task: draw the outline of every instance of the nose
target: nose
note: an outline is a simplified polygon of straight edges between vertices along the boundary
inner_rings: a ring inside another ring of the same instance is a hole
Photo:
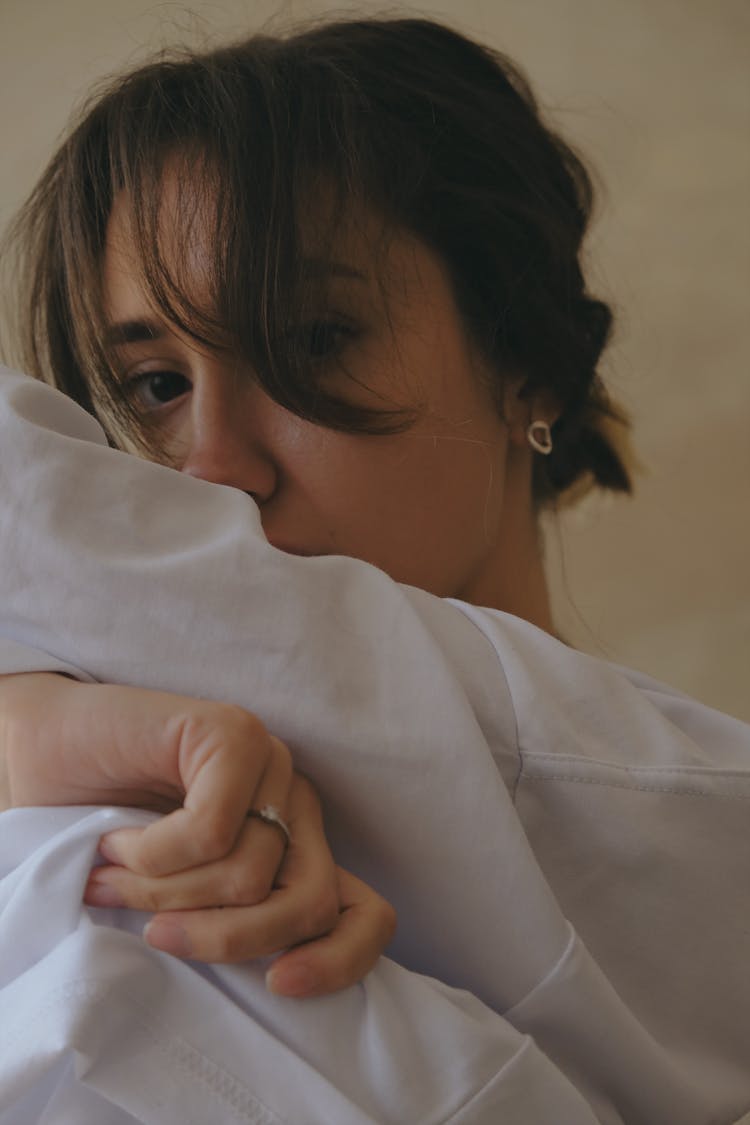
[[[190,404],[190,429],[182,472],[204,480],[230,486],[246,491],[261,505],[272,496],[277,486],[277,465],[264,435],[264,401],[268,398],[257,386],[237,376],[228,377],[213,373],[195,379]]]

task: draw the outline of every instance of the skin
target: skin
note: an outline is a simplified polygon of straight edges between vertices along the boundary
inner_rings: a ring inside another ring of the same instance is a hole
[[[445,269],[435,254],[404,232],[389,240],[384,257],[373,250],[379,227],[372,219],[340,226],[328,276],[329,312],[324,310],[326,351],[317,365],[327,388],[361,404],[416,409],[417,419],[406,432],[385,436],[336,432],[299,418],[271,400],[229,353],[202,351],[153,312],[132,246],[126,198],[119,198],[110,219],[104,267],[104,296],[114,338],[122,334],[118,325],[142,326],[141,339],[116,346],[116,360],[134,402],[147,416],[175,464],[193,476],[242,489],[256,498],[267,539],[282,550],[304,555],[341,554],[371,562],[397,580],[437,594],[511,612],[551,631],[552,625],[531,495],[532,455],[525,436],[531,417],[552,419],[544,404],[519,398],[520,380],[506,379],[501,415],[490,387],[490,377],[463,328]],[[193,279],[197,301],[208,290],[200,243],[193,247]]]
[[[177,956],[212,962],[241,962],[297,946],[276,959],[266,978],[271,990],[288,996],[318,996],[357,982],[370,970],[393,934],[396,916],[389,904],[354,876],[335,866],[327,848],[317,796],[308,782],[293,773],[290,751],[254,716],[239,707],[131,687],[81,683],[50,673],[0,677],[0,808],[66,804],[120,805],[150,808],[165,814],[145,829],[123,829],[104,836],[98,847],[107,864],[93,868],[84,898],[90,906],[124,906],[154,913],[143,935],[149,944]],[[292,840],[286,849],[279,831],[246,814],[247,809],[274,804],[288,823]]]

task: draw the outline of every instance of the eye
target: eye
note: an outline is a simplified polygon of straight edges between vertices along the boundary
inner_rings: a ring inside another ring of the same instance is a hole
[[[291,338],[293,345],[301,349],[313,360],[322,360],[335,357],[341,353],[348,342],[357,335],[356,330],[353,326],[339,322],[329,321],[316,321],[292,333]]]
[[[186,376],[176,371],[162,370],[152,370],[131,375],[125,382],[126,393],[136,407],[145,412],[155,411],[181,397],[192,389],[192,384]]]

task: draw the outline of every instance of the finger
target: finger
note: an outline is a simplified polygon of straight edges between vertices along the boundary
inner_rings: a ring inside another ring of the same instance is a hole
[[[221,860],[157,878],[140,875],[122,866],[99,866],[91,872],[83,900],[91,906],[126,907],[151,913],[225,906],[249,906],[262,902],[270,893],[285,852],[285,838],[278,829],[257,819],[245,821],[232,853]]]
[[[335,926],[328,934],[316,940],[310,941],[281,955],[266,975],[267,986],[272,993],[289,997],[310,998],[338,991],[361,981],[374,966],[395,933],[396,917],[393,907],[370,887],[349,873],[338,868],[339,894],[342,908]]]
[[[269,735],[272,744],[270,758],[254,794],[252,805],[245,814],[253,828],[253,838],[259,841],[263,838],[275,835],[280,849],[276,871],[290,842],[290,827],[292,816],[292,808],[290,804],[291,791],[294,785],[292,759],[287,747],[275,736]],[[270,810],[276,819],[267,818],[260,814],[265,810]]]
[[[225,856],[232,850],[245,823],[247,810],[256,804],[256,792],[267,802],[284,809],[292,775],[291,757],[283,743],[271,736],[254,716],[233,708],[221,708],[220,721],[211,725],[202,712],[194,724],[185,723],[183,758],[191,759],[184,806],[143,829],[123,829],[107,834],[100,843],[100,851],[109,861],[123,866],[140,875],[159,877],[202,865]]]
[[[299,834],[301,841],[295,834],[279,875],[279,884],[264,901],[250,907],[162,912],[155,916],[144,935],[150,944],[167,952],[201,961],[220,963],[236,963],[275,953],[297,943],[323,935],[335,925],[339,916],[339,900],[335,872],[323,836],[315,837],[312,847],[306,844],[304,828]]]
[[[146,940],[156,947],[177,955],[210,962],[234,963],[271,954],[303,941],[323,935],[335,925],[339,915],[339,898],[336,872],[323,831],[319,805],[312,787],[302,778],[294,776],[290,795],[291,842],[277,877],[277,886],[263,902],[249,908],[164,912],[157,915],[147,929]]]
[[[219,908],[158,913],[144,929],[144,939],[154,947],[177,956],[210,963],[239,963],[275,953],[302,932],[306,933],[312,928],[321,933],[335,922],[336,914],[336,897],[331,893],[329,909],[316,902],[316,914],[307,913],[302,920],[297,904],[292,910],[279,902],[286,892],[274,890],[265,901],[256,906]]]

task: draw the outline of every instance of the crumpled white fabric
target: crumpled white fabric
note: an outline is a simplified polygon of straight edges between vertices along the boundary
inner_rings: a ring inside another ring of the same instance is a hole
[[[265,992],[262,965],[206,967],[184,963],[148,948],[138,935],[145,919],[134,912],[89,909],[80,900],[100,835],[118,826],[145,823],[148,813],[108,809],[20,809],[0,815],[2,866],[0,870],[0,1011],[0,1122],[4,1125],[102,1125],[147,1122],[151,1125],[206,1125],[210,1122],[314,1125],[417,1122],[489,1125],[509,1114],[513,1122],[579,1124],[595,1121],[582,1099],[531,1042],[469,994],[450,989],[384,959],[362,984],[334,997],[305,1002],[282,1000]]]
[[[387,1086],[397,1099],[410,1082],[400,1077],[417,1064],[427,1089],[439,1090],[450,1057],[465,1073],[454,1089],[477,1091],[476,1116],[455,1120],[709,1125],[729,1123],[750,1109],[750,977],[742,970],[748,911],[747,801],[750,799],[750,744],[745,726],[645,679],[574,652],[518,619],[398,587],[376,569],[346,558],[300,559],[276,552],[264,541],[256,508],[247,497],[108,450],[93,420],[60,395],[13,373],[0,374],[0,670],[59,669],[76,675],[233,700],[254,710],[290,745],[323,794],[334,849],[340,861],[377,886],[399,909],[400,931],[392,954],[405,968],[384,964],[353,996],[379,996],[368,1008],[374,1030],[357,1066],[364,1085],[353,1101],[364,1113]],[[326,1001],[330,1035],[318,1036],[317,1072],[339,1096],[347,1096],[348,1064],[336,1063],[335,1028],[355,1028],[349,994]],[[174,963],[163,970],[184,998],[211,981],[210,1002],[186,1000],[180,1020],[221,1010],[229,972]],[[249,1009],[262,1028],[274,1013],[273,1043],[307,1061],[296,1035],[300,1007],[253,994]],[[429,1108],[377,1106],[374,1120],[431,1121]],[[463,1002],[421,972],[470,991],[493,1011],[468,1000],[472,1034],[465,1035]],[[129,936],[134,978],[150,980],[154,955]],[[151,1070],[138,1058],[117,1073],[120,1086],[139,1090]],[[273,1103],[271,1047],[252,1096]],[[102,946],[124,935],[97,926],[95,962],[116,977]],[[386,1084],[361,1066],[362,1056],[394,1068]],[[9,988],[30,971],[44,993],[43,959],[7,981]],[[328,1122],[358,1122],[354,1109],[328,1108]],[[15,1060],[35,1097],[32,1048],[28,1064]],[[309,1102],[283,1119],[309,1125]],[[76,1001],[94,1022],[101,1000]],[[482,1042],[495,1061],[494,1079],[485,1070]],[[6,817],[0,818],[0,857],[6,857]],[[0,929],[0,957],[5,960],[10,931]],[[66,1052],[76,1054],[70,1027],[62,1035]],[[221,1054],[223,1039],[215,1033],[211,1045]],[[63,840],[49,836],[53,856]]]

